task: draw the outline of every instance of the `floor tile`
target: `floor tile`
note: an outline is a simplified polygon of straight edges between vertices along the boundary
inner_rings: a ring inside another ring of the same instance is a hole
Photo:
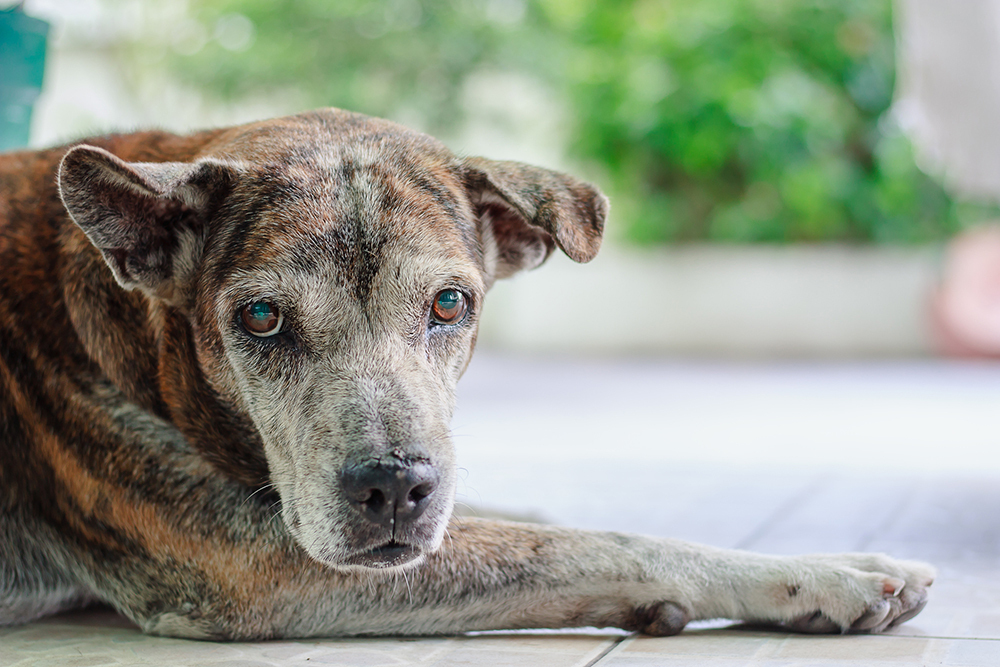
[[[713,363],[644,359],[620,362],[532,357],[494,357],[478,353],[459,387],[459,400],[454,425],[461,451],[490,450],[525,460],[575,460],[603,452],[638,461],[695,462],[741,466],[763,463],[814,469],[847,469],[868,473],[893,473],[962,471],[1000,473],[1000,442],[994,415],[1000,395],[1000,363],[964,364],[939,361],[854,363],[794,362]]]
[[[569,634],[520,634],[507,636],[459,638],[450,643],[447,648],[426,664],[438,667],[478,666],[487,667],[585,667],[614,645],[618,638]]]
[[[732,547],[744,540],[775,515],[807,493],[821,475],[816,473],[787,474],[759,469],[654,462],[638,465],[633,461],[618,461],[612,458],[561,461],[558,465],[528,465],[507,459],[503,455],[489,456],[481,454],[472,462],[464,461],[460,456],[460,464],[471,467],[459,484],[459,501],[476,506],[518,513],[551,523],[582,528],[651,534]]]
[[[891,525],[904,507],[911,501],[919,481],[911,477],[828,474],[817,479],[797,496],[794,504],[785,508],[783,514],[775,517],[757,533],[737,546],[762,552],[789,554],[807,551],[834,552],[865,550],[868,543]]]
[[[493,633],[470,637],[365,639],[281,641],[250,643],[217,643],[144,636],[134,625],[112,612],[89,610],[60,615],[23,627],[0,629],[0,667],[42,667],[69,665],[76,667],[97,667],[105,665],[141,665],[179,667],[244,667],[330,665],[349,667],[387,667],[464,665],[573,667],[587,665],[622,637],[619,631],[508,633]]]
[[[1000,640],[1000,570],[976,574],[962,572],[947,564],[939,569],[939,575],[931,591],[930,604],[915,618],[894,631],[899,635],[913,635]]]
[[[995,667],[1000,664],[1000,641],[971,641],[953,640],[941,643],[946,645],[944,656],[943,665],[958,667]]]
[[[804,637],[789,637],[775,640],[772,654],[768,659],[777,660],[787,659],[795,661],[823,659],[831,662],[862,661],[866,664],[884,662],[895,662],[911,664],[919,664],[928,649],[931,639],[907,637],[835,636],[808,636]]]
[[[613,656],[662,656],[696,658],[748,658],[760,653],[766,646],[775,641],[773,635],[730,629],[719,629],[702,631],[686,631],[674,637],[656,638],[640,636],[631,637],[623,641],[613,652]]]
[[[916,667],[939,665],[950,667],[996,667],[1000,662],[1000,642],[983,640],[920,638],[889,635],[875,636],[806,636],[736,630],[713,630],[700,633],[684,633],[677,638],[628,638],[597,663],[599,667],[689,666],[716,667],[810,667],[855,665],[866,667],[897,665]]]
[[[990,564],[1000,569],[1000,512],[995,511],[1000,505],[1000,484],[994,476],[963,476],[927,480],[897,519],[871,542],[871,548],[878,548],[883,544],[910,543],[928,558],[941,558],[949,562],[962,563],[966,566]]]

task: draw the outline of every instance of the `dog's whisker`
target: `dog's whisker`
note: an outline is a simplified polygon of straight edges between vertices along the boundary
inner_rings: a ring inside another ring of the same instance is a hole
[[[466,508],[470,513],[474,514],[478,514],[477,509],[473,506],[467,503],[460,501],[456,499],[454,504],[457,506],[461,506]]]
[[[243,501],[240,505],[241,508],[248,502],[256,495],[261,492],[272,488],[276,488],[276,486],[273,482],[265,485],[259,488],[248,495]]]
[[[401,574],[406,586],[407,590],[408,603],[412,605],[413,601],[412,594],[412,589],[411,589],[407,571],[402,569]]]
[[[266,528],[270,529],[274,523],[275,519],[281,516],[282,512],[282,501],[279,499],[270,505],[267,509],[267,511],[271,511],[276,507],[278,507],[278,510],[273,512],[266,524]]]

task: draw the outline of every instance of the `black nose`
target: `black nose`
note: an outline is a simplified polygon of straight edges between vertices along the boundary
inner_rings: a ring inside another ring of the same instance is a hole
[[[412,462],[389,458],[345,466],[341,474],[341,485],[353,506],[368,520],[376,524],[388,526],[394,522],[414,521],[425,510],[438,483],[438,473],[430,463],[419,461]]]

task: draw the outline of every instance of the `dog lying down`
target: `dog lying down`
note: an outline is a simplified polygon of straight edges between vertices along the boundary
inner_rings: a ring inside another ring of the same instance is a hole
[[[777,557],[656,538],[477,519],[450,520],[456,476],[449,426],[457,382],[469,361],[486,292],[495,281],[541,264],[555,247],[581,263],[598,252],[608,203],[596,188],[566,175],[518,163],[456,157],[434,139],[386,121],[332,109],[181,137],[157,131],[98,137],[76,145],[0,155],[0,624],[15,624],[101,599],[150,633],[209,639],[452,633],[483,629],[611,626],[658,635],[676,634],[692,619],[724,618],[771,623],[804,632],[879,632],[915,616],[925,605],[932,567],[869,553]]]

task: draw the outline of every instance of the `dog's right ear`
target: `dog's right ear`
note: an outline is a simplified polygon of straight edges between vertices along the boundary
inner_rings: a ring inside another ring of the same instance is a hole
[[[235,174],[231,166],[215,161],[149,163],[124,161],[106,150],[88,145],[79,145],[68,151],[60,165],[58,179],[60,196],[71,217],[100,251],[119,284],[127,290],[139,288],[151,295],[169,301],[178,298],[177,287],[191,277],[199,261],[205,237],[206,214],[232,186]]]

